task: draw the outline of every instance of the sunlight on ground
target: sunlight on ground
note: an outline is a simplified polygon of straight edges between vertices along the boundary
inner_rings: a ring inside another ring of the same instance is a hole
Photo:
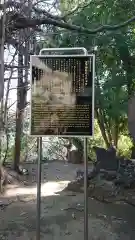
[[[47,196],[58,195],[57,193],[62,191],[66,186],[67,188],[67,186],[70,181],[51,181],[41,184],[41,196]],[[35,197],[37,193],[37,189],[36,185],[35,187],[22,187],[24,188],[15,186],[7,190],[5,195],[8,197],[13,197],[17,195],[35,195]]]

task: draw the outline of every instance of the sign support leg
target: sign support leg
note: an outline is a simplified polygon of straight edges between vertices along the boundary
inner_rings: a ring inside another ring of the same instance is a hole
[[[40,240],[40,223],[41,207],[41,168],[42,152],[42,137],[38,137],[38,164],[37,179],[37,220],[36,225],[37,223],[36,230],[36,240]]]
[[[84,137],[84,240],[88,240],[88,163],[87,148],[87,137]]]

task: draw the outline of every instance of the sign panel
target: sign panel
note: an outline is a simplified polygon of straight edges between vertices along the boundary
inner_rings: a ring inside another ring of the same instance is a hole
[[[33,55],[30,62],[31,68],[31,112],[30,135],[35,136],[92,136],[93,132],[94,110],[94,56],[92,55],[87,56],[81,55],[83,56],[78,55],[74,56],[62,55]]]

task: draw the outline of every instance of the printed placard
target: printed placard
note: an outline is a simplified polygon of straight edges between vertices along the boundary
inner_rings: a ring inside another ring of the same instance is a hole
[[[55,56],[49,55],[32,55],[31,58],[30,66],[31,74],[31,102],[30,106],[31,110],[30,129],[30,135],[35,136],[70,136],[93,136],[94,108],[94,55],[84,56],[78,56],[53,55]]]

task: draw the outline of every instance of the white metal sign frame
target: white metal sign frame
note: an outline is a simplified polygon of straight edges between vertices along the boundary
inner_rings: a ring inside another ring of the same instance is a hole
[[[84,240],[88,240],[88,165],[87,146],[87,137],[84,136]],[[40,226],[41,208],[41,170],[42,152],[42,137],[39,136],[37,139],[38,139],[38,167],[37,186],[37,215],[36,222],[37,220],[36,235],[36,240],[40,240]],[[92,56],[93,58],[93,87],[92,85],[93,90],[92,94],[92,98],[93,104],[92,102],[93,112],[93,122],[94,120],[94,87],[95,69],[95,55],[88,55],[88,53],[86,49],[84,48],[44,48],[43,50],[42,48],[38,56],[43,56],[45,52],[49,52],[53,53],[59,51],[57,52],[68,51],[82,51],[83,53],[83,55],[79,54],[76,56]],[[72,54],[69,56],[73,56]],[[62,55],[57,55],[60,56]]]

